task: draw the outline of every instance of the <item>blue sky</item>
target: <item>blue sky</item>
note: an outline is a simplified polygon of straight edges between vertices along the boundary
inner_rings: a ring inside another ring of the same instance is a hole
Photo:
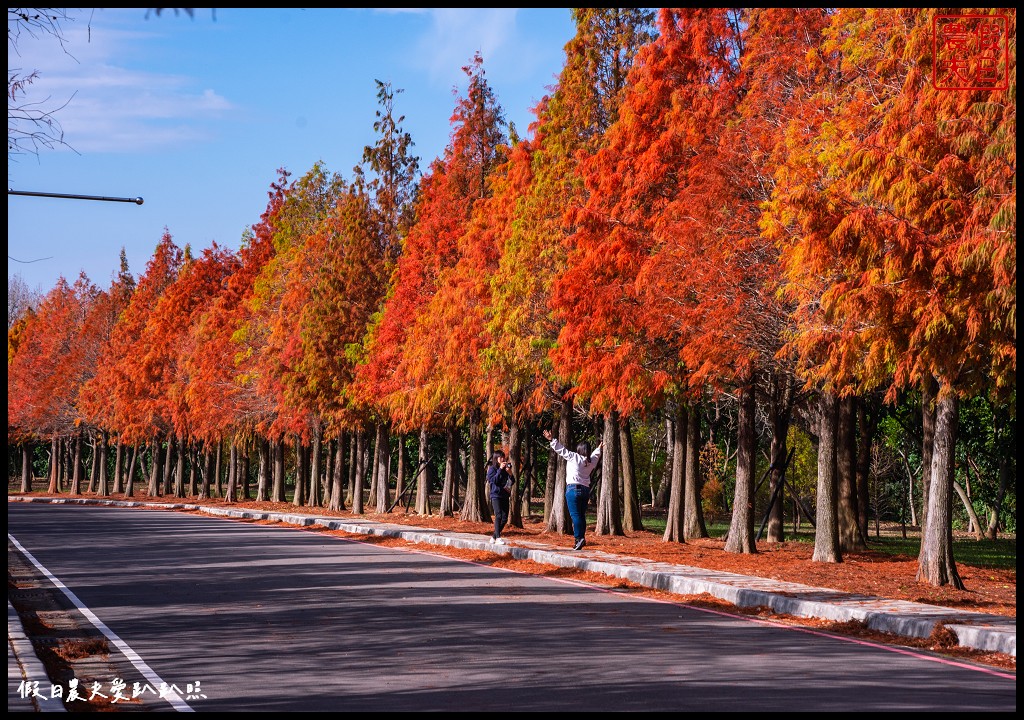
[[[48,292],[61,276],[73,282],[83,270],[99,287],[108,288],[123,246],[132,272],[139,276],[166,228],[179,246],[201,250],[212,243],[237,249],[243,230],[259,220],[278,167],[299,178],[317,161],[348,178],[361,159],[363,147],[375,141],[376,78],[403,90],[395,100],[423,170],[448,145],[456,91],[464,94],[466,76],[461,70],[479,50],[487,76],[508,118],[523,136],[534,118],[531,109],[553,84],[564,63],[564,46],[575,33],[569,9],[215,9],[196,9],[194,17],[169,11],[147,17],[145,8],[70,10],[74,22],[65,24],[65,53],[52,38],[24,39],[15,55],[9,45],[8,68],[40,71],[29,98],[65,106],[56,115],[72,150],[58,149],[8,158],[8,188],[23,191],[144,198],[144,204],[8,196],[8,276],[20,274],[30,288]]]

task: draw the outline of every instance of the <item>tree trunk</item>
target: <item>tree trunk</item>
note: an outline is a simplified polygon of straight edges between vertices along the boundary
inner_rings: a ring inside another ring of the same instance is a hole
[[[71,495],[79,495],[81,491],[82,467],[82,433],[81,430],[75,435],[75,443],[73,463],[73,468],[71,490]]]
[[[522,528],[523,524],[521,509],[519,501],[519,490],[521,476],[523,472],[521,428],[518,421],[513,418],[509,431],[509,460],[512,465],[512,471],[513,483],[509,500],[509,515],[507,526],[511,527]]]
[[[151,466],[149,482],[146,494],[150,497],[160,496],[160,481],[162,472],[161,465],[161,459],[162,455],[161,448],[161,444],[157,436],[151,444]]]
[[[386,456],[386,461],[384,465],[384,476],[385,480],[388,485],[389,492],[390,492],[392,472],[393,455],[391,451],[391,436],[389,433],[388,442],[388,452]]]
[[[430,489],[430,477],[428,464],[429,453],[427,429],[425,425],[420,427],[418,454],[419,471],[417,477],[417,491],[415,512],[419,515],[431,515],[431,510],[429,497]]]
[[[148,442],[136,442],[132,446],[132,461],[138,469],[138,481],[142,487],[146,487],[148,474],[147,461]],[[130,471],[126,478],[124,494],[125,497],[132,497],[134,492],[135,477]],[[128,494],[132,491],[132,495]]]
[[[172,479],[174,471],[174,460],[176,444],[176,438],[173,433],[169,433],[167,438],[166,455],[163,467],[163,495],[167,496],[173,494]]]
[[[933,377],[929,375],[922,383],[922,425],[923,431],[922,454],[922,484],[920,521],[921,535],[923,538],[927,530],[928,512],[930,501],[929,497],[931,481],[933,442],[936,418],[935,416],[936,410],[935,402],[937,390],[937,384]]]
[[[319,473],[317,489],[317,495],[319,499],[316,506],[326,508],[331,501],[331,487],[334,482],[334,449],[337,439],[327,439],[323,437],[319,441],[319,455],[323,455],[319,463],[322,467],[321,473]]]
[[[729,552],[749,554],[757,552],[754,539],[754,510],[755,468],[757,452],[757,439],[755,429],[755,390],[753,380],[741,392],[739,401],[736,482],[731,522],[727,540],[724,549]]]
[[[333,487],[335,452],[337,441],[336,437],[327,440],[323,444],[323,462],[324,468],[322,474],[320,486],[320,491],[321,503],[323,507],[328,507]]]
[[[273,456],[273,484],[270,489],[270,501],[276,503],[282,503],[287,502],[288,497],[285,493],[285,440],[281,437],[277,437],[270,441],[270,450]]]
[[[308,479],[308,452],[303,444],[300,436],[296,435],[294,441],[295,449],[296,465],[293,498],[292,504],[296,507],[302,507],[305,503],[305,490]]]
[[[954,562],[952,543],[952,496],[955,467],[955,449],[958,425],[959,400],[950,388],[943,388],[938,394],[932,452],[931,480],[928,495],[929,501],[925,531],[922,542],[917,580],[937,587],[949,584],[958,589],[965,589]]]
[[[328,509],[335,512],[340,512],[345,509],[344,496],[344,483],[343,479],[347,476],[344,460],[346,439],[345,433],[340,433],[334,444],[335,458],[332,469],[330,500],[329,499]]]
[[[373,447],[372,458],[370,462],[370,473],[371,477],[370,482],[367,503],[376,506],[377,490],[377,484],[379,475],[380,459],[380,444],[377,440],[379,433],[379,424],[373,424]]]
[[[199,471],[199,467],[198,463],[199,457],[199,449],[194,443],[189,453],[189,475],[187,493],[189,497],[195,497],[197,493],[197,475]]]
[[[65,482],[64,475],[67,471],[66,462],[66,448],[64,440],[59,437],[54,436],[51,443],[51,447],[49,465],[49,483],[48,492],[60,493],[67,483]],[[91,482],[87,492],[91,493],[94,490]]]
[[[463,481],[468,481],[468,458],[467,451],[460,447],[457,456],[456,473],[454,479],[455,480],[453,488],[454,496],[454,511],[459,511],[460,507],[460,491],[464,497]]]
[[[869,411],[869,401],[868,397],[862,397],[858,403],[857,410],[857,424],[859,429],[857,459],[858,519],[862,534],[866,539],[868,532],[869,513],[868,498],[868,486],[870,474],[870,456],[871,448],[878,421],[878,413],[873,410]]]
[[[144,446],[133,445],[130,449],[131,455],[125,480],[124,497],[129,498],[133,497],[134,489],[134,473],[140,457],[144,454]]]
[[[71,488],[71,465],[72,461],[71,438],[66,436],[60,440],[60,490]]]
[[[669,454],[671,461],[668,501],[668,510],[663,541],[685,543],[685,479],[686,442],[688,429],[688,409],[685,403],[681,400],[675,404],[675,414],[671,420],[672,436]]]
[[[91,433],[91,442],[92,450],[90,463],[89,482],[87,489],[87,493],[93,493],[96,487],[99,473],[98,469],[99,465],[98,440],[96,438],[96,433]]]
[[[643,530],[641,510],[637,484],[631,422],[628,418],[620,423],[619,430],[619,445],[621,473],[623,480],[623,519],[622,528],[625,533],[630,533]]]
[[[356,437],[356,455],[352,493],[351,504],[353,514],[360,515],[364,513],[363,492],[364,488],[365,468],[365,455],[366,433],[361,427],[357,432]]]
[[[199,492],[200,499],[209,499],[210,495],[212,474],[213,474],[215,465],[215,452],[211,450],[208,444],[204,443],[203,462],[203,469]]]
[[[572,526],[565,497],[566,485],[566,461],[560,457],[556,457],[556,470],[552,496],[551,511],[545,528],[545,532],[554,532],[565,535],[573,534]],[[560,443],[565,447],[573,447],[571,433],[572,399],[565,398],[561,401],[559,418],[558,437]]]
[[[251,497],[250,478],[250,468],[251,464],[250,453],[250,443],[247,438],[239,445],[238,472],[237,488],[239,498],[243,500],[247,500]]]
[[[215,466],[213,476],[213,487],[216,493],[217,498],[222,498],[223,494],[221,482],[222,472],[223,451],[224,443],[223,438],[219,438],[218,440],[215,458]]]
[[[354,507],[354,493],[358,451],[357,440],[358,432],[349,432],[349,451],[347,467],[347,474],[345,503],[350,507]]]
[[[406,443],[407,437],[405,433],[399,433],[398,438],[396,479],[395,496],[396,502],[400,502],[406,491],[406,476],[408,472],[408,461],[406,447]]]
[[[960,483],[954,480],[953,487],[963,504],[968,515],[970,523],[970,530],[975,535],[975,539],[979,541],[984,539],[985,535],[976,513],[969,497]]]
[[[236,495],[239,500],[249,500],[251,495],[250,480],[250,443],[248,439],[244,439],[238,445],[238,449],[236,487]]]
[[[236,500],[236,488],[237,476],[238,454],[237,446],[234,437],[230,441],[228,473],[226,488],[224,495],[224,502],[233,504]]]
[[[439,511],[440,517],[454,517],[454,499],[456,476],[456,469],[455,465],[458,461],[458,451],[456,429],[455,423],[449,422],[446,428],[446,452],[444,481]]]
[[[917,525],[916,513],[913,492],[915,476],[915,472],[911,469],[907,455],[903,450],[898,450],[902,460],[907,480],[906,506],[909,508],[909,513],[911,525]],[[904,512],[903,521],[905,526],[906,513]]]
[[[675,433],[673,425],[673,419],[671,415],[666,415],[665,420],[666,454],[666,460],[664,464],[658,489],[653,499],[653,504],[655,508],[666,508],[668,505],[672,481],[672,475],[674,464],[673,454],[675,447]]]
[[[390,504],[389,479],[390,441],[390,433],[386,422],[382,421],[378,424],[376,434],[376,447],[375,456],[377,460],[377,467],[375,472],[377,485],[375,498],[376,506],[376,513],[386,514]]]
[[[841,546],[839,540],[838,515],[838,493],[836,472],[837,464],[836,440],[838,425],[838,401],[835,395],[824,391],[821,396],[817,415],[818,445],[818,474],[814,553],[812,557],[812,561],[837,563],[842,561]]]
[[[313,433],[312,444],[310,451],[310,473],[308,503],[309,507],[318,507],[322,506],[322,500],[320,491],[321,485],[321,450],[322,440],[320,428],[316,428]]]
[[[150,448],[150,484],[146,489],[146,496],[153,498],[160,498],[160,479],[163,473],[163,466],[160,459],[164,457],[163,448],[159,436],[154,438]]]
[[[1011,474],[1011,466],[1008,458],[1005,454],[1001,456],[999,464],[999,485],[995,500],[992,506],[986,536],[992,540],[996,540],[998,536],[998,532],[1000,525],[1000,512],[1007,490]]]
[[[693,405],[688,415],[686,449],[684,504],[684,539],[704,538],[708,537],[703,511],[701,490],[703,485],[700,464],[701,434],[701,421],[697,406]]]
[[[184,439],[179,435],[177,439],[176,458],[174,472],[174,496],[180,498],[185,497],[184,478],[184,470],[186,451]]]
[[[532,501],[535,485],[536,449],[534,431],[531,423],[527,422],[523,428],[523,468],[521,472],[521,482],[522,490],[519,505],[519,519],[527,518],[532,515]]]
[[[364,438],[364,445],[362,463],[363,475],[363,488],[366,492],[366,496],[363,501],[365,507],[374,496],[367,490],[366,484],[368,479],[366,474],[369,472],[371,476],[375,465],[371,456],[371,450],[374,444],[371,436],[367,433]],[[374,436],[376,431],[374,425]]]
[[[485,461],[489,461],[493,455],[494,449],[494,442],[495,430],[492,424],[486,427],[485,439],[484,442],[485,443],[484,447]]]
[[[55,450],[56,458],[52,461],[54,468],[52,472],[56,477],[56,481],[54,482],[55,492],[61,492],[64,486],[63,478],[65,459],[65,448],[63,440],[59,436],[56,440]]]
[[[548,458],[545,479],[544,514],[544,521],[545,527],[548,527],[552,513],[554,502],[554,492],[556,481],[558,462],[558,456],[554,451],[548,448],[547,454]]]
[[[602,475],[600,484],[595,529],[595,535],[604,535],[623,536],[621,516],[621,500],[619,495],[618,474],[620,460],[619,455],[619,420],[617,411],[610,411],[605,415],[602,437],[603,446],[601,458]]]
[[[482,423],[482,414],[479,409],[474,409],[470,415],[469,428],[469,456],[466,494],[460,517],[463,521],[476,522],[484,522],[490,519],[490,515],[487,505],[488,498],[485,489],[484,441]]]
[[[99,461],[97,494],[102,497],[109,496],[108,473],[107,467],[108,453],[109,435],[108,431],[104,430],[100,432]]]
[[[357,463],[357,432],[353,431],[348,433],[348,451],[346,467],[346,476],[344,477],[345,489],[345,496],[342,504],[347,505],[350,509],[353,505],[356,467]]]
[[[325,469],[322,481],[322,503],[324,507],[328,507],[330,503],[330,499],[333,492],[335,463],[338,457],[337,447],[341,441],[342,434],[341,433],[336,437],[332,438],[325,446],[324,450],[325,458]]]
[[[787,443],[791,414],[792,392],[792,380],[787,376],[783,378],[773,374],[773,391],[769,409],[769,420],[771,427],[770,463],[772,468],[770,475],[769,498],[775,498],[775,502],[768,511],[767,541],[777,543],[785,540],[783,511],[785,502],[784,474],[783,469],[788,456],[788,448]]]
[[[264,502],[268,500],[271,483],[271,447],[269,442],[266,438],[260,437],[256,437],[258,460],[256,502]]]
[[[111,493],[117,495],[122,493],[122,482],[124,458],[124,447],[119,433],[116,444],[113,485]],[[76,447],[76,458],[80,455],[80,447]],[[75,473],[78,469],[77,466],[78,460],[75,460]]]
[[[31,442],[26,442],[21,445],[22,451],[22,466],[21,489],[21,493],[30,493],[33,491],[34,471],[33,464],[34,446]]]
[[[858,514],[858,503],[856,481],[856,399],[852,396],[839,399],[837,429],[837,469],[838,503],[837,509],[840,544],[843,553],[866,550],[866,541],[861,532]]]

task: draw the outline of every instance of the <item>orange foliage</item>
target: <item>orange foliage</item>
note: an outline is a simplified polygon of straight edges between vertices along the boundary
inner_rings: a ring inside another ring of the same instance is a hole
[[[534,140],[518,149],[531,155],[528,183],[519,193],[515,217],[506,236],[499,239],[503,253],[492,282],[494,307],[490,324],[495,341],[486,361],[497,372],[496,380],[506,384],[520,414],[545,410],[552,400],[560,400],[575,381],[575,365],[559,361],[561,347],[552,355],[561,333],[576,331],[562,326],[578,318],[561,313],[567,301],[555,299],[555,285],[566,270],[568,256],[576,242],[574,209],[586,202],[587,190],[582,181],[580,165],[606,143],[605,133],[618,117],[627,85],[628,74],[639,48],[650,40],[650,13],[640,8],[580,8],[573,11],[578,33],[566,46],[566,62],[553,93],[538,106]],[[588,297],[597,284],[589,277],[568,283]],[[573,346],[563,352],[579,357],[579,351]],[[525,160],[519,162],[526,172]]]
[[[467,96],[459,99],[452,117],[453,134],[443,158],[436,159],[421,184],[416,210],[417,221],[408,234],[392,282],[392,289],[369,341],[366,361],[358,370],[357,395],[367,401],[377,398],[399,428],[407,429],[437,422],[435,417],[456,416],[460,411],[459,398],[447,398],[446,371],[439,362],[450,328],[433,320],[441,300],[433,299],[461,257],[460,240],[466,232],[473,204],[489,195],[488,178],[492,169],[500,162],[499,148],[504,141],[502,112],[484,76],[482,60],[478,54],[471,65],[463,68],[470,80]],[[452,299],[464,308],[470,299],[463,296]]]
[[[82,419],[79,392],[95,371],[95,360],[103,339],[96,331],[95,308],[99,307],[105,295],[82,274],[73,286],[62,278],[43,299],[24,327],[18,349],[8,368],[8,424],[16,436],[33,436],[41,438],[76,433]]]
[[[193,433],[205,442],[215,442],[225,435],[253,433],[273,413],[269,401],[257,392],[251,379],[254,356],[261,346],[249,330],[252,319],[251,305],[256,280],[274,254],[273,233],[286,193],[288,173],[280,169],[278,181],[271,184],[268,203],[259,223],[254,225],[238,254],[234,269],[221,292],[213,299],[210,306],[191,329],[195,351],[186,361],[187,371],[194,380],[186,391],[186,400],[194,410]]]
[[[1015,384],[1015,179],[1015,102],[1011,90],[947,91],[936,89],[931,77],[933,10],[887,9],[848,9],[835,13],[824,44],[818,93],[807,100],[806,109],[785,131],[792,152],[776,173],[779,182],[770,229],[784,246],[791,297],[799,304],[800,333],[792,340],[808,379],[888,388],[890,395],[931,375],[962,393],[975,393],[991,382],[1004,389]],[[1015,47],[1015,14],[1009,14],[1008,43]],[[1012,53],[1008,74],[1015,78],[1015,57]]]

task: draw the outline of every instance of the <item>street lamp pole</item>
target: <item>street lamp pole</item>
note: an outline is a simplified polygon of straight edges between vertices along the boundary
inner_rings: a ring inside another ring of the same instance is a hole
[[[127,202],[142,205],[144,201],[142,197],[129,198],[119,197],[93,196],[89,195],[69,194],[51,193],[24,191],[18,191],[9,189],[7,194],[12,195],[74,199],[93,200],[119,202]]]

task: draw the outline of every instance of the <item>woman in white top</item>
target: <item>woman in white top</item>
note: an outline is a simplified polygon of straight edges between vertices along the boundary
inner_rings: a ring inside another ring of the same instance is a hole
[[[553,436],[549,430],[545,429],[542,434],[550,443],[551,448],[567,462],[565,498],[573,525],[575,541],[573,550],[580,550],[585,546],[586,510],[589,499],[591,475],[600,460],[602,443],[592,452],[589,443],[585,441],[578,443],[575,452],[568,450]]]

